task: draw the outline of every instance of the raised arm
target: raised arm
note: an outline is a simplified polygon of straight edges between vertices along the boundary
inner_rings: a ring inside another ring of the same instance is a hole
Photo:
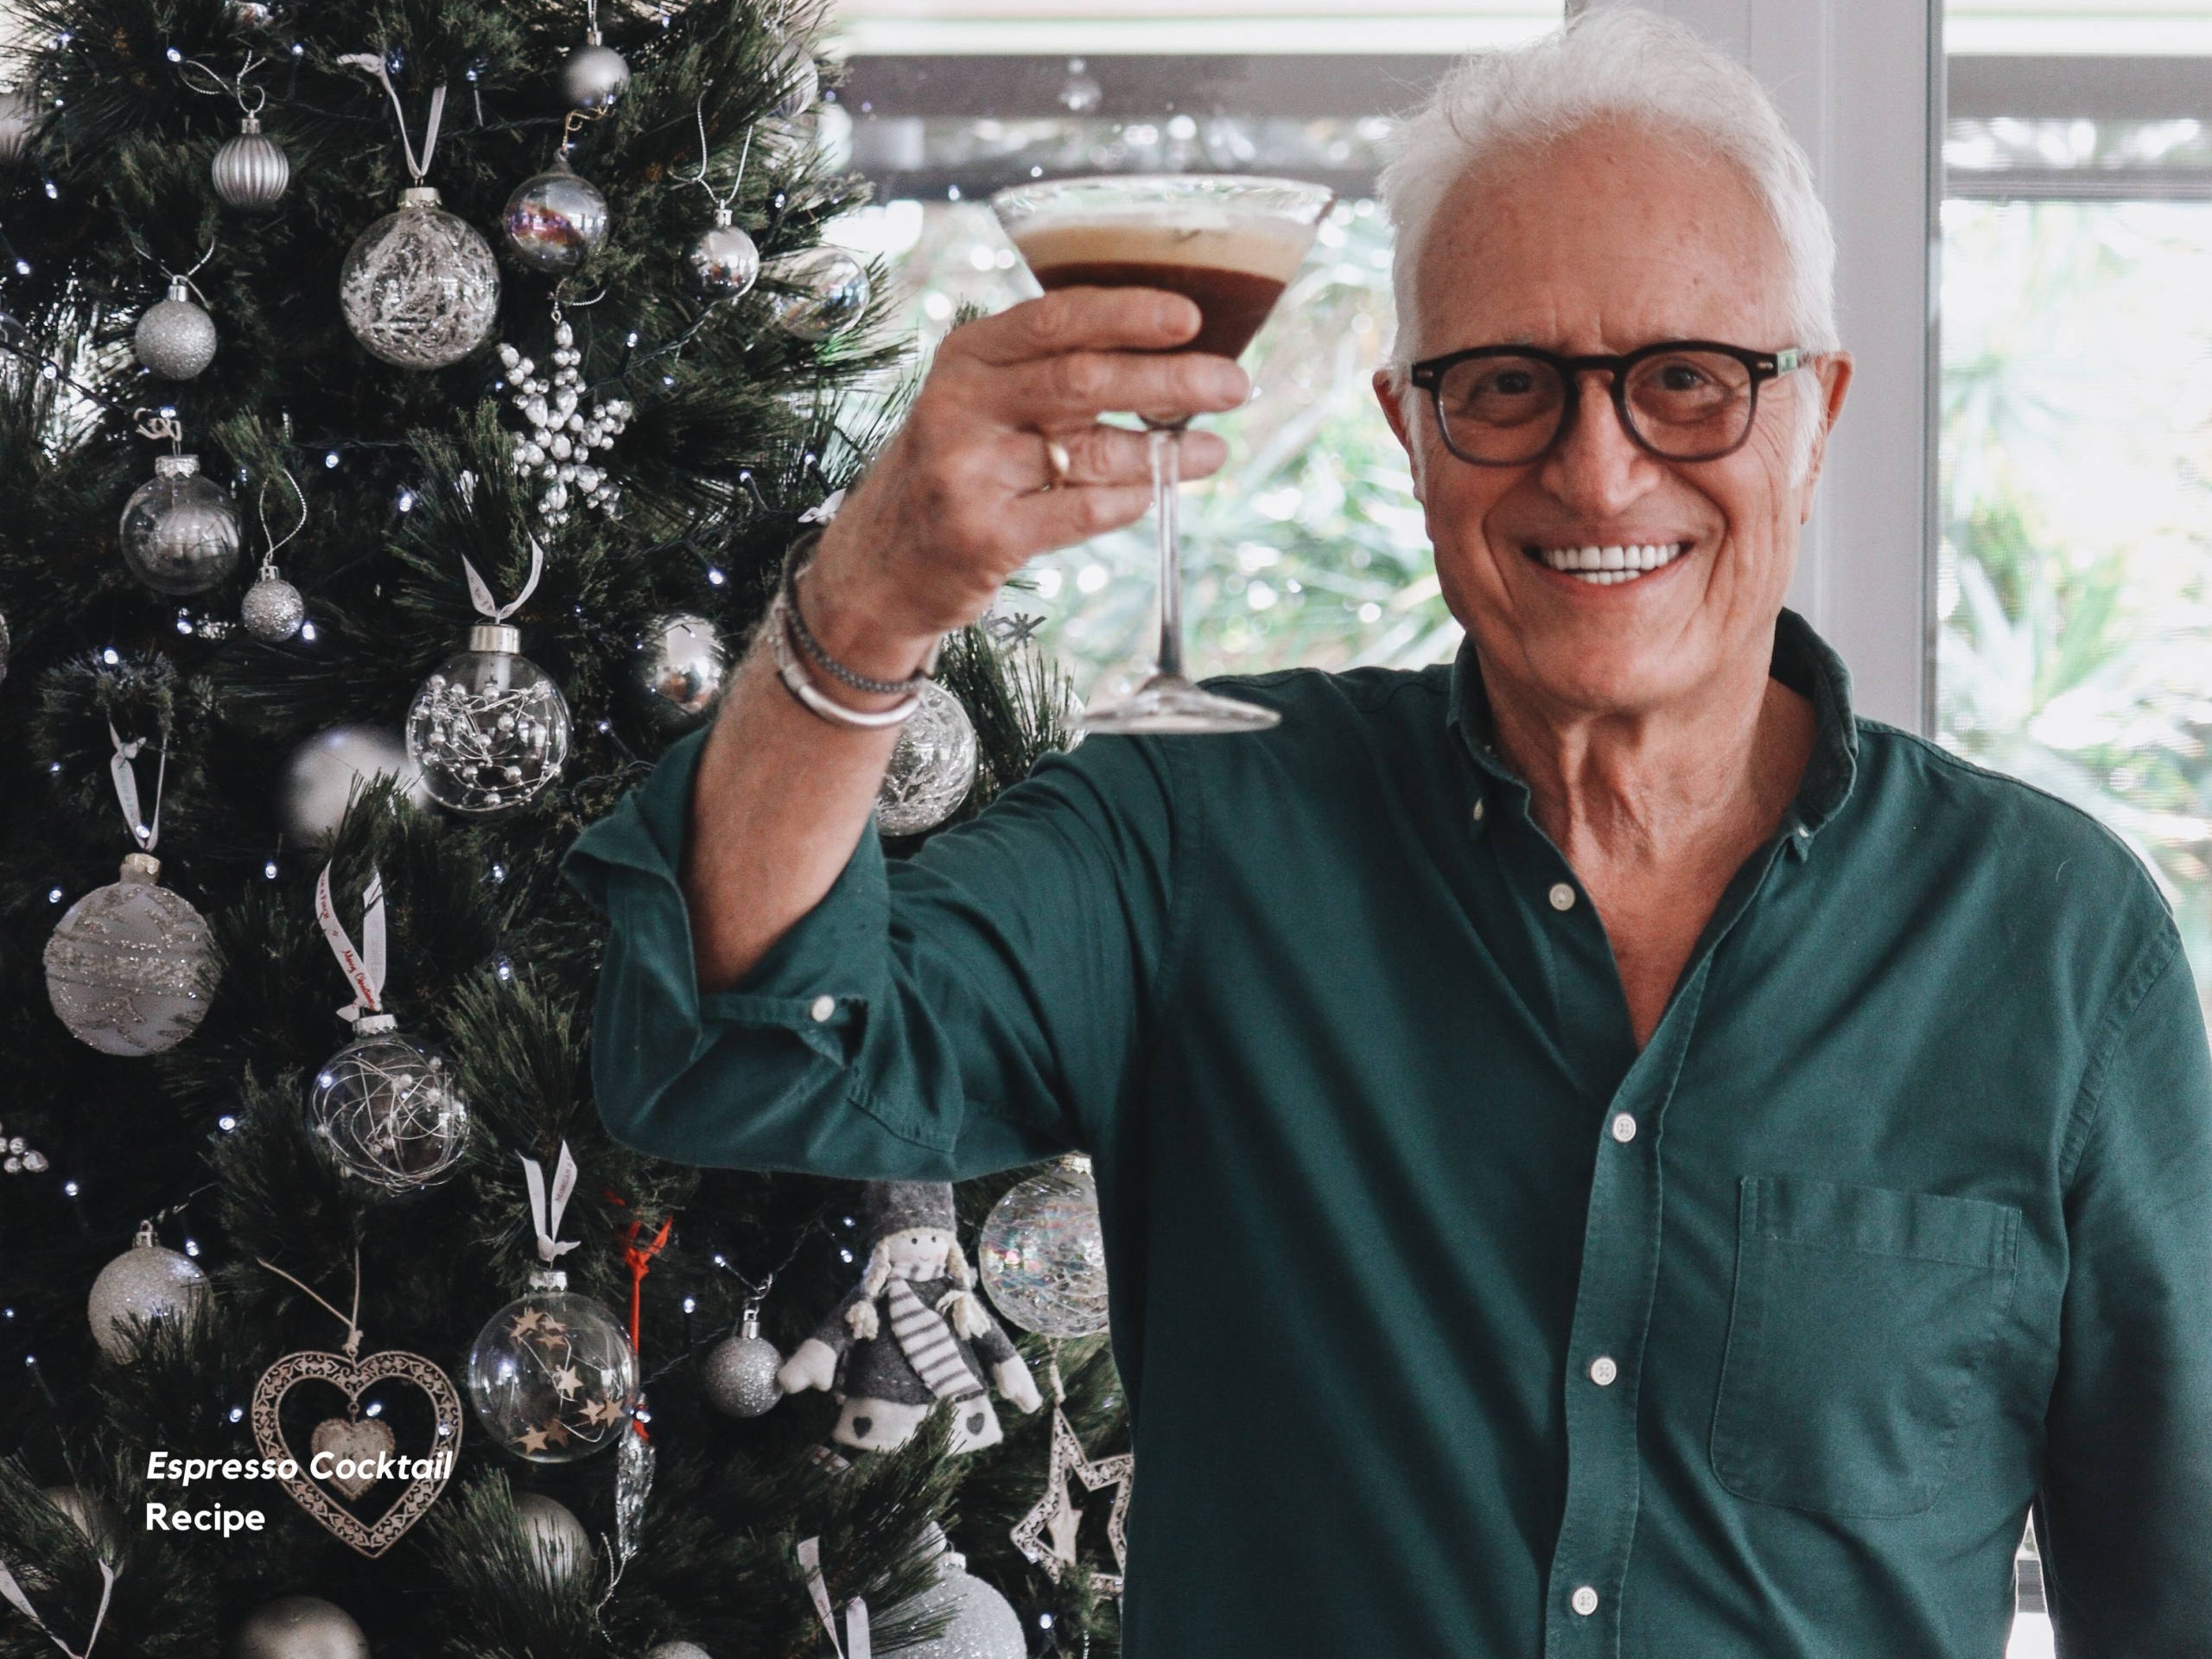
[[[1243,372],[1224,359],[1172,352],[1198,332],[1198,308],[1177,296],[1141,289],[1066,289],[955,330],[944,341],[910,416],[826,531],[798,595],[805,622],[829,654],[861,676],[887,683],[914,674],[939,636],[980,616],[1007,578],[1034,555],[1135,521],[1148,505],[1148,462],[1142,435],[1098,423],[1102,412],[1133,410],[1170,418],[1236,407],[1249,390]],[[832,887],[866,825],[897,732],[850,728],[805,709],[779,681],[763,639],[736,677],[700,760],[682,867],[699,988],[709,994],[735,986]],[[1220,466],[1224,448],[1211,434],[1188,434],[1183,442],[1183,475],[1205,476]],[[855,710],[880,709],[898,699],[854,693],[817,669],[817,688]],[[1052,480],[1056,448],[1068,461],[1065,480]]]

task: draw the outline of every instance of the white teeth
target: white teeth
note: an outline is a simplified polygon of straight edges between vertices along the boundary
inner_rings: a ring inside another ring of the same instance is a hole
[[[1688,543],[1675,543],[1661,544],[1630,544],[1540,549],[1540,556],[1548,567],[1593,585],[1613,585],[1667,566],[1685,551]]]

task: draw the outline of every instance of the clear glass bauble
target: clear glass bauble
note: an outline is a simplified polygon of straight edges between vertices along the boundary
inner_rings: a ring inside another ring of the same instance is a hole
[[[669,612],[652,619],[640,639],[632,675],[637,701],[649,721],[664,732],[690,729],[705,719],[716,704],[728,676],[729,658],[717,628],[709,619],[688,612]]]
[[[507,245],[517,258],[533,270],[554,274],[575,270],[605,242],[611,224],[608,205],[601,191],[574,172],[564,154],[557,156],[552,168],[524,181],[511,195],[503,211],[501,226]]]
[[[351,803],[380,778],[395,780],[397,793],[415,806],[429,806],[430,797],[398,734],[368,725],[342,725],[326,729],[300,744],[287,761],[277,788],[277,809],[288,844],[306,848],[325,844],[337,830]]]
[[[249,588],[241,603],[241,623],[251,636],[266,643],[280,643],[295,636],[306,619],[305,600],[296,587],[273,574],[264,574]]]
[[[158,456],[155,478],[142,486],[127,501],[120,520],[121,545],[127,567],[140,582],[156,593],[178,597],[206,591],[231,578],[239,563],[239,524],[226,493],[200,473],[196,455]]]
[[[91,1332],[98,1345],[112,1359],[126,1363],[134,1358],[152,1326],[162,1322],[196,1320],[207,1308],[210,1288],[206,1275],[188,1257],[154,1243],[150,1228],[143,1229],[134,1247],[106,1265],[95,1280],[87,1302]]]
[[[742,1419],[762,1415],[778,1403],[784,1393],[776,1375],[783,1362],[779,1351],[760,1334],[757,1314],[747,1313],[740,1330],[709,1350],[702,1363],[702,1389],[710,1403],[725,1414]]]
[[[1027,1331],[1058,1339],[1096,1335],[1109,1326],[1108,1278],[1096,1187],[1087,1158],[1067,1158],[1016,1184],[1002,1196],[986,1220],[976,1245],[980,1275],[991,1301],[1009,1321]]]
[[[470,1399],[480,1421],[496,1442],[531,1462],[565,1464],[612,1446],[617,1434],[631,1432],[629,1414],[639,1383],[635,1357],[621,1325],[600,1302],[567,1290],[565,1275],[556,1271],[533,1274],[531,1290],[494,1313],[478,1333],[468,1356],[467,1376]]]
[[[806,341],[818,341],[861,321],[873,296],[866,267],[854,256],[837,247],[821,245],[777,257],[762,266],[763,289],[778,325],[787,334]]]
[[[105,1053],[126,1057],[158,1053],[175,1047],[190,1036],[207,1014],[218,973],[212,931],[187,899],[157,884],[159,861],[142,853],[126,857],[119,880],[84,895],[64,914],[44,949],[45,981],[54,1011],[78,1039]]]
[[[977,770],[978,742],[971,721],[957,697],[933,681],[925,681],[919,691],[919,706],[903,723],[879,789],[875,811],[879,832],[893,836],[923,833],[944,823],[958,809],[972,785]]]
[[[559,687],[535,664],[516,652],[517,631],[507,626],[473,630],[472,649],[448,660],[424,683],[410,706],[405,732],[408,756],[434,799],[453,811],[473,817],[492,817],[524,808],[561,775],[570,742],[570,715]]]
[[[278,204],[287,190],[290,172],[289,159],[278,143],[264,135],[258,118],[250,114],[245,117],[240,133],[217,149],[211,165],[211,181],[219,197],[229,207],[245,211],[264,211]]]
[[[803,41],[786,39],[775,51],[769,71],[770,84],[777,88],[778,97],[771,112],[780,119],[793,120],[809,111],[819,98],[819,77],[813,55]]]
[[[702,291],[716,299],[735,299],[750,291],[760,276],[761,264],[757,246],[748,233],[734,224],[727,209],[719,211],[716,224],[701,233],[690,246],[689,263]]]
[[[404,192],[401,208],[369,226],[353,245],[341,268],[339,300],[348,327],[369,353],[396,366],[421,370],[442,368],[464,359],[488,339],[496,321],[500,288],[497,261],[486,240],[467,223],[439,207],[436,190],[419,187]]]
[[[189,287],[182,279],[172,279],[163,300],[146,308],[134,330],[134,353],[138,361],[158,377],[181,381],[193,379],[210,365],[216,353],[219,337],[212,317],[194,300]]]
[[[432,1185],[453,1173],[467,1147],[470,1106],[442,1052],[396,1031],[389,1016],[371,1015],[357,1023],[357,1039],[333,1056],[315,1074],[309,1101],[309,1124],[335,1166],[350,1177],[386,1192],[402,1193]]]
[[[371,1647],[361,1628],[345,1610],[321,1598],[295,1595],[273,1601],[248,1612],[231,1637],[224,1659],[370,1659]]]

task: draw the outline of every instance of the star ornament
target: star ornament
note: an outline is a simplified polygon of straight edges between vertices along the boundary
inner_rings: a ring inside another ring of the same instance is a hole
[[[1095,1581],[1105,1594],[1120,1595],[1126,1566],[1126,1519],[1133,1481],[1134,1452],[1127,1452],[1094,1461],[1089,1459],[1063,1409],[1056,1403],[1052,1419],[1050,1452],[1045,1493],[1011,1532],[1012,1540],[1027,1560],[1044,1567],[1056,1584],[1077,1560],[1076,1537],[1081,1513],[1073,1502],[1070,1480],[1078,1482],[1088,1493],[1111,1487],[1115,1493],[1107,1530],[1117,1571],[1095,1574]]]

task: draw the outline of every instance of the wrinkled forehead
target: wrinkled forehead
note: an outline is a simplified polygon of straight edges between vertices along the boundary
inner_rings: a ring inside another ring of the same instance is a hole
[[[1576,352],[1624,350],[1658,339],[1703,338],[1769,350],[1788,345],[1791,282],[1783,241],[1754,184],[1736,162],[1694,137],[1637,123],[1605,120],[1484,158],[1468,168],[1445,198],[1421,248],[1415,275],[1420,355],[1486,343],[1529,343]]]

